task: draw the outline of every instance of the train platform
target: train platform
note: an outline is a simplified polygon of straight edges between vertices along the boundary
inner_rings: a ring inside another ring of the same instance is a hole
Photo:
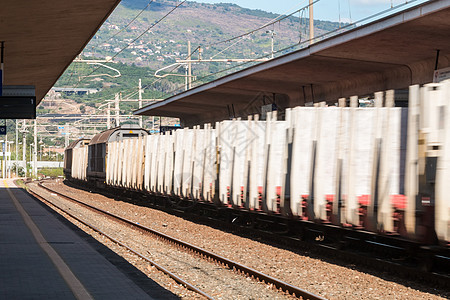
[[[21,189],[16,187],[12,179],[0,179],[0,299],[177,299],[175,295],[161,287],[123,259],[31,196]]]

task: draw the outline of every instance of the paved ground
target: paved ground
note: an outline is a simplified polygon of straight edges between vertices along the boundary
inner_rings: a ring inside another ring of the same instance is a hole
[[[176,298],[176,296],[164,289],[105,247],[45,207],[25,192],[14,185],[13,181],[0,179],[0,299],[165,299]]]

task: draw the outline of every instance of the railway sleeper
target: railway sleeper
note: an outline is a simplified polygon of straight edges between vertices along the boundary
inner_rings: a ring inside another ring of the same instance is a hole
[[[403,272],[408,276],[412,269],[418,269],[428,274],[436,269],[436,261],[443,261],[447,267],[450,260],[448,253],[442,253],[437,250],[442,248],[420,247],[419,243],[411,242],[395,236],[382,236],[361,230],[355,230],[351,228],[344,228],[328,224],[322,224],[296,219],[283,219],[279,216],[271,216],[253,211],[242,210],[237,211],[227,207],[219,207],[209,202],[194,202],[190,199],[170,197],[133,191],[129,191],[120,200],[157,208],[183,217],[200,218],[200,222],[211,223],[214,228],[224,226],[235,232],[258,232],[258,236],[264,236],[278,244],[288,245],[290,249],[293,243],[302,248],[316,251],[314,244],[321,246],[320,251],[326,253],[329,249],[346,250],[363,257],[380,258],[390,261],[399,266],[403,265],[408,271]],[[196,207],[195,211],[190,209],[176,209],[172,203],[180,200],[184,207]],[[102,194],[109,194],[114,190],[96,190]],[[448,269],[438,269],[448,274]],[[217,221],[223,221],[222,225],[218,225]],[[93,189],[89,187],[84,189],[89,191]],[[418,257],[419,252],[425,253]],[[374,267],[378,267],[375,262]],[[254,233],[250,236],[255,237]]]

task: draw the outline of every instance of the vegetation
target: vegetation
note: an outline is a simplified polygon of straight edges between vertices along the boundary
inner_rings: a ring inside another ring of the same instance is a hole
[[[63,168],[46,168],[38,170],[38,176],[40,175],[46,177],[54,177],[63,176]]]
[[[19,177],[25,177],[25,171],[23,167],[19,166],[18,165],[14,163],[13,166],[12,170],[14,170],[15,171],[17,167],[17,174],[15,174]]]
[[[197,86],[258,63],[257,62],[235,63],[227,62],[208,62],[209,58],[222,59],[238,58],[249,60],[271,56],[272,43],[277,55],[282,55],[298,48],[301,41],[306,39],[309,25],[305,13],[290,17],[237,39],[232,38],[254,30],[274,20],[278,15],[260,10],[246,9],[233,4],[223,3],[215,5],[190,1],[184,3],[166,18],[166,14],[182,1],[164,0],[153,1],[141,14],[141,10],[147,6],[149,0],[123,0],[89,43],[80,55],[81,60],[98,60],[109,61],[99,65],[76,61],[70,65],[54,86],[57,87],[94,89],[99,92],[86,94],[80,93],[62,94],[63,100],[56,94],[49,95],[43,105],[39,106],[37,112],[40,117],[38,160],[62,160],[62,155],[53,153],[49,156],[41,149],[50,146],[65,148],[65,138],[70,132],[70,141],[82,137],[90,136],[106,128],[106,101],[115,99],[117,94],[122,99],[138,99],[138,81],[142,79],[143,99],[163,99],[185,90],[186,64],[176,63],[189,57],[187,43],[191,42],[191,59],[204,61],[192,64],[193,86]],[[143,117],[143,127],[152,129],[156,124],[171,125],[175,122],[169,118],[159,118]],[[27,131],[19,134],[19,141],[22,142],[22,134],[26,135],[26,144],[25,159],[29,162],[31,158],[30,146],[34,141],[29,121]],[[316,36],[339,27],[339,23],[315,21]],[[139,107],[137,101],[121,101],[120,106],[120,115],[128,115]],[[15,123],[8,122],[8,140],[14,139]],[[22,160],[22,145],[18,145],[18,158]],[[154,76],[157,70],[166,77],[161,78]],[[120,124],[138,121],[130,118]],[[110,105],[110,112],[114,113],[114,105]],[[95,118],[85,117],[97,114]],[[118,70],[121,75],[117,77],[118,72],[110,68]]]
[[[278,17],[278,15],[260,10],[246,9],[230,3],[208,4],[189,1],[180,6],[174,13],[153,27],[151,25],[160,19],[180,1],[172,0],[155,1],[134,21],[130,23],[141,10],[147,6],[148,0],[123,0],[82,53],[83,59],[105,59],[112,56],[114,63],[108,65],[119,70],[123,76],[114,79],[100,74],[116,75],[115,72],[106,68],[82,63],[73,63],[55,85],[59,87],[82,87],[99,89],[99,93],[86,96],[73,96],[74,100],[85,105],[95,106],[100,100],[113,99],[115,94],[122,92],[124,97],[133,92],[135,96],[139,78],[143,80],[144,92],[143,98],[162,98],[184,90],[184,78],[180,76],[169,76],[162,79],[154,77],[155,71],[187,57],[187,42],[191,41],[194,59],[199,58],[199,52],[194,50],[201,46],[203,58],[245,58],[254,59],[270,55],[272,35],[266,31],[275,30],[274,47],[276,51],[294,45],[307,37],[308,19],[292,16],[276,24],[264,28],[239,40],[228,43],[217,43],[250,31]],[[197,76],[196,86],[251,65],[247,63],[240,67],[232,68],[235,64],[224,62],[216,63],[198,63],[193,65],[193,76]],[[315,24],[317,35],[339,28],[339,23],[316,20]],[[184,66],[174,70],[168,69],[160,74],[172,73],[184,76]],[[138,40],[134,41],[136,37],[145,32]],[[287,52],[281,51],[281,55]]]
[[[27,187],[22,179],[17,179],[19,180],[15,180],[17,181],[15,182],[17,186],[23,189],[27,190]]]

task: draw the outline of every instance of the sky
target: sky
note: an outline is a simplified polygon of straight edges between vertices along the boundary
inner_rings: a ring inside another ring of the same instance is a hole
[[[354,22],[382,11],[390,8],[391,4],[395,6],[408,2],[411,4],[415,4],[425,2],[425,0],[408,1],[404,0],[318,0],[314,5],[314,19],[348,22],[350,20]],[[229,3],[233,3],[245,8],[260,9],[266,11],[282,14],[292,12],[307,5],[310,0],[224,0],[193,0],[191,1],[206,3],[218,3],[222,2]]]

